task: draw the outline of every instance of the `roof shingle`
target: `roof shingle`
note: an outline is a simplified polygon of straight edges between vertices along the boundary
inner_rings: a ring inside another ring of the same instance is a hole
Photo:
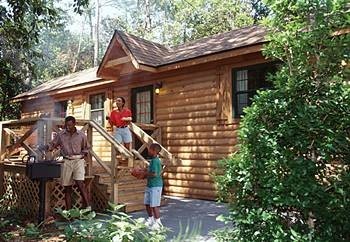
[[[265,42],[266,29],[264,27],[255,25],[248,27],[242,28],[200,39],[192,42],[169,48],[157,43],[152,42],[130,34],[124,33],[120,31],[116,31],[121,38],[125,45],[133,55],[136,60],[141,64],[156,67],[191,59],[212,54],[214,54],[230,50],[248,46]]]

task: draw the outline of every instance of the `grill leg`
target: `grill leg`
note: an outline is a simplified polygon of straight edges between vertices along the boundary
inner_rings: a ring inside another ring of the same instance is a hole
[[[45,178],[41,178],[40,180],[39,187],[39,210],[38,219],[38,223],[42,223],[40,222],[44,221],[45,213],[45,202],[46,184],[46,180]]]

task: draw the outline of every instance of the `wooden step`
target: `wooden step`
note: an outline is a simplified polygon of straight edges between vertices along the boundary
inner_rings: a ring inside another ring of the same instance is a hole
[[[131,189],[143,190],[144,192],[146,185],[146,183],[132,183],[130,184],[118,185],[118,190],[121,191],[127,191]]]
[[[118,193],[118,202],[121,203],[131,202],[143,201],[144,197],[144,190],[136,190],[132,191],[128,190],[130,191],[122,191]]]
[[[128,202],[124,203],[125,207],[125,212],[127,213],[136,211],[145,210],[145,206],[142,200],[142,203],[138,202]]]

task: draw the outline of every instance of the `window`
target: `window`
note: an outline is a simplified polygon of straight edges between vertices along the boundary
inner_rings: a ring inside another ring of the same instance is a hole
[[[103,93],[101,94],[91,95],[90,98],[90,103],[91,107],[90,114],[91,120],[95,121],[96,122],[102,126],[104,126],[104,108],[105,94]]]
[[[65,118],[67,114],[67,111],[68,101],[67,100],[63,101],[55,102],[54,107],[54,116],[57,117],[61,118]]]
[[[132,90],[132,106],[133,120],[138,123],[153,123],[153,86],[145,86],[147,87],[136,88]]]
[[[268,73],[273,73],[276,69],[275,64],[270,63],[268,64],[259,65],[255,66],[247,67],[240,69],[234,69],[232,72],[233,76],[232,80],[234,81],[232,86],[233,90],[233,116],[238,119],[243,113],[243,109],[248,106],[251,105],[252,99],[258,90],[271,88],[272,84],[271,82],[267,81],[267,77]]]

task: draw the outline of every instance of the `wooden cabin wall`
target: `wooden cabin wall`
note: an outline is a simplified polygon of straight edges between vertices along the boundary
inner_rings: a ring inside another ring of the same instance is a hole
[[[217,160],[221,159],[234,151],[234,145],[236,142],[236,136],[235,127],[218,126],[216,114],[217,104],[217,85],[218,79],[217,70],[213,68],[205,71],[201,71],[172,78],[164,79],[162,91],[156,98],[156,116],[157,124],[162,127],[162,145],[181,159],[181,163],[177,164],[176,163],[170,164],[164,174],[165,181],[165,193],[169,195],[199,198],[210,199],[215,199],[216,195],[215,188],[211,174],[217,167]]]
[[[218,91],[225,76],[226,82],[230,82],[230,68],[214,65],[209,65],[202,67],[190,68],[184,71],[176,71],[168,75],[135,76],[130,80],[124,80],[115,83],[113,94],[114,100],[118,95],[126,98],[127,104],[130,108],[131,88],[147,86],[159,82],[163,84],[159,95],[154,94],[154,122],[161,127],[162,145],[173,154],[182,160],[178,163],[170,163],[164,174],[164,191],[166,195],[207,199],[214,200],[217,196],[212,174],[218,166],[218,161],[233,152],[237,134],[238,122],[227,125],[218,120]],[[231,92],[230,86],[227,91]],[[230,100],[229,106],[233,105]]]

